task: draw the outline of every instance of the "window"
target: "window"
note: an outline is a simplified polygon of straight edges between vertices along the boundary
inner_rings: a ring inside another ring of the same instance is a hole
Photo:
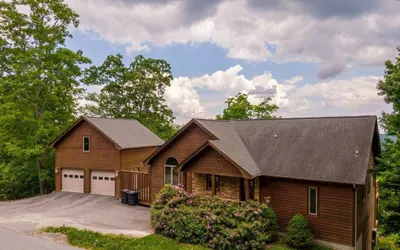
[[[97,176],[93,176],[93,180],[97,180]]]
[[[90,152],[90,138],[91,137],[85,136],[83,138],[83,151],[86,152]]]
[[[83,179],[85,177],[82,175],[80,175],[80,179]]]
[[[103,180],[103,177],[100,177],[97,179],[102,180]]]
[[[211,174],[207,174],[206,177],[206,189],[208,190],[212,190],[212,176]],[[215,176],[215,180],[216,190],[219,191],[220,189],[220,180],[219,176]]]
[[[113,177],[111,177],[110,180],[113,181],[116,179]]]
[[[318,201],[317,188],[315,187],[309,187],[309,214],[313,215],[317,215],[317,207]]]
[[[107,181],[109,180],[109,177],[107,177],[103,178]]]
[[[79,178],[78,175],[74,175],[74,178]]]
[[[73,178],[73,175],[69,175],[69,178]]]
[[[66,174],[64,174],[64,178],[68,178],[68,175]]]
[[[171,157],[170,157],[166,160],[165,164],[164,179],[164,183],[166,184],[170,184],[177,185],[179,182],[178,162],[175,158]]]

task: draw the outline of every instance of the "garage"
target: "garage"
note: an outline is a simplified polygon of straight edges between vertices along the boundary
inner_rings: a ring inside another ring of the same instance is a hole
[[[82,170],[66,169],[62,169],[62,191],[81,193],[85,192],[84,191],[84,171]]]
[[[114,172],[106,171],[91,171],[91,193],[94,194],[105,195],[114,196],[115,194],[115,174]]]

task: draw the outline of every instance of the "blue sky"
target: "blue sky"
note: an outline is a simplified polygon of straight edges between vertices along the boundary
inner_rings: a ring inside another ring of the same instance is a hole
[[[67,46],[75,50],[80,49],[96,64],[102,63],[107,55],[121,53],[127,65],[138,53],[148,57],[164,59],[171,65],[174,79],[165,94],[166,102],[173,110],[179,124],[193,117],[213,118],[225,108],[224,99],[239,92],[248,93],[252,103],[257,103],[269,95],[280,108],[277,114],[284,117],[379,114],[382,110],[389,111],[390,107],[377,95],[376,84],[383,74],[385,60],[394,58],[400,35],[400,2],[388,0],[321,1],[289,0],[284,2],[269,0],[264,1],[250,0],[187,1],[173,0],[160,1],[122,0],[117,1],[107,0],[65,0],[80,16],[80,27],[73,31],[73,39],[68,40]]]

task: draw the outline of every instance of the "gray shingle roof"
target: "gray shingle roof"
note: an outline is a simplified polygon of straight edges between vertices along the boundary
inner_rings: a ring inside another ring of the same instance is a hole
[[[116,143],[121,149],[134,148],[146,147],[155,146],[159,146],[165,142],[139,122],[137,120],[129,119],[115,119],[111,118],[89,117],[85,117],[83,118],[99,129],[103,133]]]
[[[377,116],[359,116],[357,117],[332,117],[310,118],[292,118],[257,120],[244,120],[222,121],[196,119],[201,125],[215,135],[219,140],[209,141],[251,175],[255,177],[261,175],[299,179],[355,184],[364,184],[366,176],[371,149],[374,143],[379,143],[379,139],[373,141],[374,135],[377,136]]]

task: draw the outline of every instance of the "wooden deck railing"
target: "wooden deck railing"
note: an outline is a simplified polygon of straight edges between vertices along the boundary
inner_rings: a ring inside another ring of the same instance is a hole
[[[121,171],[121,189],[126,189],[139,192],[139,203],[148,205],[151,204],[150,185],[150,174],[148,173],[133,172],[125,171]]]

